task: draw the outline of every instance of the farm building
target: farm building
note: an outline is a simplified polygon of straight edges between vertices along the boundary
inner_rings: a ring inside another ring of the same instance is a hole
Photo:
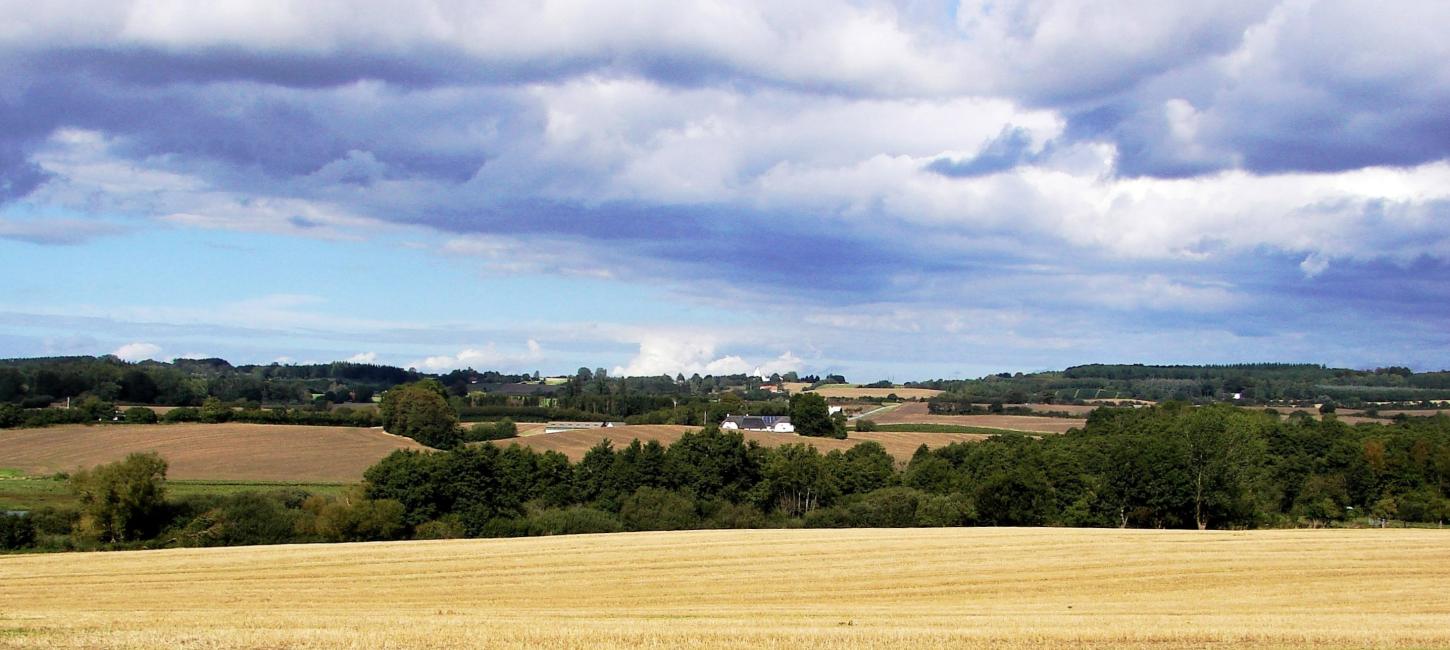
[[[560,432],[584,429],[605,428],[624,426],[625,422],[581,422],[559,421],[552,421],[547,423],[545,430],[546,433],[556,433]]]
[[[754,416],[744,415],[740,416],[728,415],[719,427],[723,430],[742,430],[783,432],[787,433],[794,432],[794,427],[788,416]]]

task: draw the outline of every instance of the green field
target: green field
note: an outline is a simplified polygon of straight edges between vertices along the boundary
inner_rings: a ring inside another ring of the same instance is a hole
[[[28,510],[48,506],[66,506],[75,504],[74,496],[68,491],[66,480],[51,477],[27,477],[16,470],[0,468],[0,510]],[[301,489],[314,494],[333,496],[343,494],[349,484],[325,483],[314,483],[183,480],[168,480],[166,484],[168,497],[175,498],[210,495],[226,495],[252,491],[268,491],[280,489]]]

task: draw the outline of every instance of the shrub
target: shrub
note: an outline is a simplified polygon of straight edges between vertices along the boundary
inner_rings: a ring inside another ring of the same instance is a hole
[[[923,527],[949,527],[966,525],[972,517],[972,508],[970,502],[960,495],[925,495],[918,503],[916,514],[916,525]]]
[[[36,530],[34,524],[28,516],[0,513],[0,549],[11,550],[26,548],[34,545],[36,537]]]
[[[370,499],[362,497],[359,489],[341,498],[333,499],[321,497],[311,497],[303,507],[315,515],[314,525],[315,533],[327,541],[346,542],[391,540],[401,538],[406,528],[404,517],[405,509],[402,503],[393,499]]]
[[[132,424],[152,424],[157,423],[159,419],[156,413],[151,409],[137,406],[126,409],[123,415],[125,422]]]
[[[178,407],[167,412],[160,418],[165,422],[169,423],[188,422],[201,422],[201,413],[196,407]]]
[[[188,546],[225,546],[278,544],[296,541],[297,517],[295,511],[288,509],[278,496],[254,492],[244,492],[219,498],[202,500],[192,504],[200,511],[177,534],[177,541]]]
[[[859,419],[856,422],[856,431],[861,432],[870,432],[877,431],[878,427],[877,423],[871,420]]]
[[[706,527],[725,529],[746,529],[766,527],[768,522],[764,514],[757,508],[749,504],[735,504],[727,501],[719,500],[709,505],[710,511],[705,522]]]
[[[414,539],[424,540],[431,539],[456,539],[466,537],[466,532],[459,517],[451,515],[423,523],[415,528]]]
[[[623,529],[621,522],[611,514],[597,509],[579,506],[562,509],[548,509],[532,514],[528,517],[530,535],[550,535],[618,532]]]
[[[636,531],[655,530],[681,530],[697,527],[699,522],[693,501],[689,498],[673,491],[650,487],[643,487],[624,500],[620,510],[620,518],[627,529]]]
[[[8,403],[0,403],[0,429],[17,427],[23,422],[23,413],[20,408]]]

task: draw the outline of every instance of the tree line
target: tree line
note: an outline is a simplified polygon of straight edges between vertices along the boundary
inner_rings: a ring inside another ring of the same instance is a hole
[[[5,521],[0,537],[53,548],[84,548],[98,545],[149,546],[521,535],[700,528],[1006,525],[1223,529],[1340,525],[1392,521],[1440,524],[1450,516],[1450,416],[1413,418],[1392,424],[1347,425],[1332,416],[1319,420],[1302,413],[1288,417],[1220,405],[1201,407],[1174,403],[1142,409],[1098,409],[1084,427],[1059,436],[998,435],[987,440],[919,450],[902,465],[874,441],[824,454],[804,442],[768,449],[712,426],[686,434],[671,446],[636,441],[618,448],[604,440],[575,462],[556,452],[487,444],[458,446],[450,451],[397,451],[371,467],[357,490],[338,498],[286,492],[168,501],[154,483],[164,472],[164,461],[130,459],[127,469],[101,468],[70,477],[81,504],[77,510],[47,509]]]

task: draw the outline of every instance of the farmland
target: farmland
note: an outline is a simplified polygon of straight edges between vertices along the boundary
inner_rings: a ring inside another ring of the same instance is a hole
[[[360,480],[364,470],[395,449],[422,449],[418,443],[373,429],[332,427],[241,424],[116,425],[98,426],[72,425],[0,432],[0,467],[15,469],[31,475],[45,475],[115,461],[133,452],[157,451],[169,462],[169,479],[220,481],[266,481],[311,483],[354,482]]]
[[[904,403],[898,408],[871,415],[868,419],[881,424],[931,424],[979,427],[1037,433],[1064,433],[1070,429],[1083,427],[1085,419],[1038,416],[998,415],[937,415],[929,413],[927,405],[923,403]]]
[[[667,446],[680,438],[686,432],[700,429],[696,427],[677,425],[634,425],[618,427],[588,429],[533,435],[498,441],[493,443],[504,447],[515,443],[529,447],[539,452],[550,450],[562,453],[575,461],[581,459],[588,450],[603,439],[612,441],[616,448],[627,445],[636,438],[643,442],[656,441]],[[742,431],[746,440],[756,442],[766,447],[775,447],[783,444],[802,443],[814,446],[822,452],[848,449],[864,441],[871,440],[881,443],[888,453],[900,461],[909,460],[913,452],[922,444],[935,448],[956,442],[980,440],[988,436],[978,433],[864,432],[851,432],[846,440],[806,437],[794,434],[759,431]]]
[[[229,647],[233,648],[484,647],[723,647],[727,648],[980,647],[1189,648],[1246,645],[1277,647],[1444,647],[1450,639],[1450,550],[1443,531],[1421,529],[1218,532],[986,528],[696,531],[515,539],[290,546],[0,557],[0,648]]]

